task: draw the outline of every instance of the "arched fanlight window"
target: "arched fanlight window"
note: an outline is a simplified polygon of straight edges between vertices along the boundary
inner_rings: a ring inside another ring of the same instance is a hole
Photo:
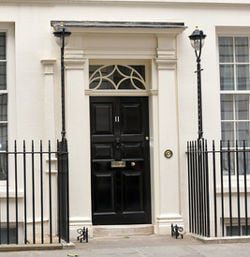
[[[90,83],[89,88],[95,90],[146,90],[145,75],[145,66],[141,65],[107,65],[103,66],[97,65],[90,65]]]

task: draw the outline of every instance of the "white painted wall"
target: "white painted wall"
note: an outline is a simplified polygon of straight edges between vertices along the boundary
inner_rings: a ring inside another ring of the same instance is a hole
[[[184,22],[187,27],[175,40],[175,35],[165,36],[174,44],[171,50],[178,56],[173,69],[158,70],[156,61],[157,55],[157,37],[154,33],[148,34],[99,34],[73,33],[68,49],[66,78],[67,88],[67,114],[67,136],[69,140],[70,162],[70,202],[72,226],[77,227],[86,224],[91,224],[91,219],[89,121],[89,97],[84,91],[88,85],[88,61],[92,59],[131,59],[148,60],[152,65],[150,69],[152,79],[151,88],[158,90],[158,95],[150,96],[151,127],[154,131],[151,135],[152,181],[153,222],[157,233],[166,233],[170,223],[175,221],[182,222],[187,225],[188,216],[187,211],[187,196],[186,141],[197,137],[197,105],[195,66],[195,57],[188,38],[196,26],[204,30],[207,36],[202,57],[202,76],[204,127],[204,137],[208,139],[220,139],[219,73],[216,41],[217,33],[216,28],[219,27],[222,32],[226,26],[237,32],[239,27],[249,31],[250,9],[243,5],[220,4],[210,4],[206,5],[195,3],[199,1],[173,1],[177,2],[192,2],[192,4],[168,4],[163,1],[153,5],[149,3],[124,3],[114,2],[93,4],[89,2],[58,4],[36,4],[12,4],[2,3],[0,10],[0,27],[10,28],[9,40],[12,47],[8,57],[11,64],[8,69],[10,99],[9,108],[9,124],[10,140],[17,139],[37,140],[46,138],[50,135],[60,139],[60,110],[59,49],[55,42],[50,25],[50,20],[67,20],[82,21],[86,20],[113,21],[149,21]],[[49,75],[44,74],[44,65],[48,65],[46,61],[41,64],[41,60],[57,60],[54,64],[54,71]],[[163,153],[166,148],[171,148],[174,152],[173,159],[168,160],[163,157]],[[47,93],[53,103],[48,107],[44,98]],[[173,219],[161,221],[162,215]],[[205,1],[210,2],[237,2],[235,1]],[[248,5],[250,1],[239,1]],[[47,110],[49,118],[43,113]],[[169,64],[169,59],[165,59],[165,63]],[[49,87],[55,87],[50,92]],[[161,225],[166,227],[161,231]],[[164,49],[164,45],[159,46]]]

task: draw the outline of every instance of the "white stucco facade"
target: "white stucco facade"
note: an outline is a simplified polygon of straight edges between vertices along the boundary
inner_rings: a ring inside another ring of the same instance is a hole
[[[120,1],[86,1],[82,0],[74,1],[0,1],[0,31],[7,31],[7,82],[9,98],[8,107],[9,141],[18,140],[50,140],[54,142],[60,138],[61,122],[60,83],[60,51],[55,41],[50,21],[102,21],[125,22],[157,22],[184,23],[183,28],[140,28],[99,28],[69,27],[72,34],[65,52],[66,76],[66,128],[69,147],[70,201],[70,225],[73,237],[75,229],[84,226],[92,227],[91,195],[90,115],[89,102],[90,96],[149,96],[149,109],[151,180],[152,223],[156,234],[165,234],[170,232],[170,223],[178,223],[188,227],[188,204],[186,142],[197,138],[197,96],[195,68],[195,56],[188,37],[197,26],[207,34],[202,55],[202,84],[204,137],[209,140],[221,138],[220,95],[220,84],[217,35],[250,35],[250,1],[151,1]],[[143,92],[89,91],[89,68],[90,64],[143,64],[146,68],[146,77],[147,89]],[[173,150],[173,157],[168,159],[163,155],[166,149]],[[1,182],[1,190],[5,192],[5,184]]]

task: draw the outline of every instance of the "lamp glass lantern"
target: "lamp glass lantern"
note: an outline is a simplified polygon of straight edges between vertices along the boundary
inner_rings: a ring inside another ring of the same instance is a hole
[[[204,45],[205,40],[206,36],[203,32],[204,31],[198,29],[198,28],[193,31],[193,32],[189,37],[189,38],[191,42],[191,44],[195,51],[197,57],[200,57],[201,53],[201,50]]]
[[[60,25],[54,27],[55,31],[53,33],[56,38],[56,43],[62,48],[68,44],[71,33],[71,32],[67,30],[64,26]]]

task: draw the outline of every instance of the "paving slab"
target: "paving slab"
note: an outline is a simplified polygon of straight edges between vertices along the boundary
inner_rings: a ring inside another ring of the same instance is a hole
[[[186,235],[184,239],[175,239],[168,236],[162,236],[152,235],[150,236],[120,237],[118,238],[100,238],[90,239],[89,243],[83,243],[75,242],[75,249],[49,250],[13,252],[4,252],[0,253],[0,256],[9,257],[68,257],[66,256],[75,257],[75,256],[82,257],[147,257],[250,257],[250,243],[215,244],[205,244],[198,240],[196,240]]]

